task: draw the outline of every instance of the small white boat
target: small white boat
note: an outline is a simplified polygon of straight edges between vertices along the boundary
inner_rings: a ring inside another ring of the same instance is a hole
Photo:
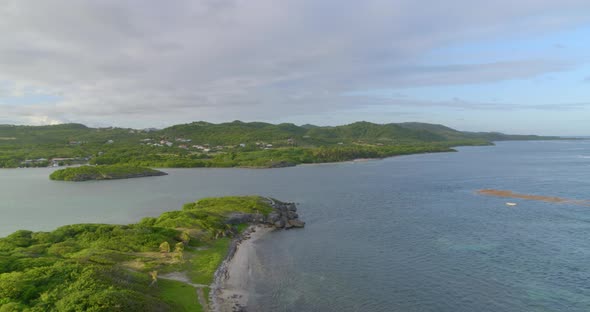
[[[515,206],[518,204],[511,202],[507,202],[506,205],[509,206]]]

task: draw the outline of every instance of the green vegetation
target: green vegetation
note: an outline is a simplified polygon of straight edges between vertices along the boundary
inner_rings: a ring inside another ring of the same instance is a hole
[[[165,175],[163,172],[149,168],[124,165],[101,165],[99,166],[84,166],[67,168],[54,171],[50,176],[50,180],[73,181],[102,180],[130,178]]]
[[[117,128],[91,128],[78,124],[69,124],[41,127],[0,125],[0,167],[40,167],[86,163],[102,165],[124,164],[135,166],[162,167],[276,167],[307,163],[348,160],[356,158],[383,157],[416,153],[450,151],[452,147],[462,145],[483,145],[498,140],[532,140],[559,139],[554,137],[508,135],[499,133],[481,133],[463,132],[440,125],[417,123],[379,124],[360,122],[336,127],[298,126],[291,124],[272,124],[257,122],[248,123],[236,121],[230,123],[214,124],[199,121],[158,130],[141,130]]]
[[[209,249],[200,251],[194,256],[188,276],[194,282],[199,284],[210,285],[213,281],[213,275],[225,257],[225,254],[229,247],[230,243],[230,239],[226,237],[224,238],[218,239],[209,245]]]
[[[272,208],[265,199],[256,196],[209,198],[184,205],[182,210],[167,212],[156,218],[145,218],[135,225],[80,224],[64,226],[50,232],[34,232],[22,230],[0,239],[0,311],[202,311],[195,287],[188,283],[163,279],[162,275],[168,272],[185,272],[191,283],[209,285],[213,279],[213,273],[227,253],[230,237],[236,234],[241,228],[229,226],[222,221],[232,212],[259,213],[269,213]],[[161,245],[169,246],[162,250]]]
[[[158,285],[160,289],[159,296],[166,302],[175,306],[175,311],[198,312],[203,311],[202,307],[199,303],[197,296],[195,296],[195,288],[192,286],[182,282],[170,280],[160,279]]]

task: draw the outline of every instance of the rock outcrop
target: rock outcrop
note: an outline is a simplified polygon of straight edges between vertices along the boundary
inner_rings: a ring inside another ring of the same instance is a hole
[[[305,222],[299,220],[299,217],[295,203],[286,203],[270,198],[266,198],[274,210],[266,215],[259,213],[252,214],[240,213],[234,213],[228,216],[227,223],[232,224],[250,223],[251,224],[263,224],[275,227],[275,228],[280,229],[301,228],[305,226]]]

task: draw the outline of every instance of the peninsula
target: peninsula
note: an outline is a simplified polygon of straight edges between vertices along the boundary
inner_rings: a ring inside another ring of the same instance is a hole
[[[79,224],[63,226],[51,232],[34,232],[22,230],[0,239],[0,305],[4,311],[208,311],[212,308],[219,311],[233,310],[236,304],[225,291],[225,282],[241,265],[233,255],[247,247],[248,238],[254,233],[258,236],[271,230],[303,227],[305,223],[298,219],[295,205],[268,198],[256,196],[208,198],[183,205],[182,210],[166,212],[157,217],[148,217],[135,224],[125,225],[93,224]]]
[[[104,165],[92,166],[84,165],[86,166],[75,167],[71,167],[54,171],[50,176],[50,180],[73,181],[104,180],[123,179],[145,177],[167,175],[167,173],[158,170],[142,167],[122,165]]]

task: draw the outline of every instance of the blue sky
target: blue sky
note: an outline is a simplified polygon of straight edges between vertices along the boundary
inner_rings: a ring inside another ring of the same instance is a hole
[[[110,1],[72,4],[68,1],[52,0],[45,2],[10,0],[0,13],[0,123],[23,124],[46,124],[66,122],[80,122],[93,126],[160,127],[197,120],[218,122],[234,120],[305,123],[332,125],[364,120],[380,123],[418,121],[444,124],[461,130],[566,135],[590,135],[590,19],[590,2],[574,0],[537,0],[481,2],[454,0],[443,2],[398,0],[339,1],[269,0],[179,1],[171,4]]]
[[[561,63],[565,66],[559,71],[544,73],[523,79],[509,79],[480,83],[476,82],[457,85],[411,88],[396,91],[407,96],[437,101],[459,98],[479,102],[494,102],[521,103],[525,105],[549,105],[561,103],[577,103],[590,102],[590,53],[590,24],[584,26],[536,36],[493,40],[467,43],[433,51],[424,57],[425,63],[436,65],[442,65],[446,63],[461,64],[484,63],[508,61],[516,59]],[[391,90],[395,94],[396,89],[376,91],[376,94],[387,95]]]
[[[590,24],[535,35],[498,38],[487,40],[478,40],[436,49],[421,57],[421,64],[432,66],[443,66],[450,63],[455,65],[506,62],[513,60],[531,60],[540,62],[560,64],[555,70],[524,77],[432,85],[357,90],[343,93],[347,96],[364,96],[390,100],[392,104],[389,110],[378,106],[366,111],[367,115],[376,114],[380,111],[394,114],[397,109],[395,101],[404,102],[407,98],[428,103],[442,103],[438,105],[432,104],[419,109],[417,103],[412,110],[422,121],[464,125],[467,129],[490,131],[501,129],[514,132],[527,133],[567,134],[571,135],[588,133],[589,129],[584,123],[590,122],[590,39]]]

